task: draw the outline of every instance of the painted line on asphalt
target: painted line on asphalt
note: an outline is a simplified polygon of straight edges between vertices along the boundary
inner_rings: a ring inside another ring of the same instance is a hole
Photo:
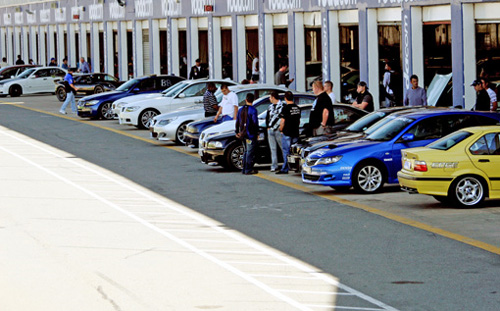
[[[17,105],[21,105],[26,103],[24,102],[15,102],[13,103],[9,102],[0,102],[0,105],[15,105],[13,106]]]
[[[378,215],[391,220],[452,239],[490,252],[496,254],[500,255],[500,247],[496,246],[458,234],[423,223],[388,212],[363,204],[336,196],[332,194],[315,193],[306,187],[267,175],[259,173],[254,176],[300,191],[308,193],[332,201],[363,210],[370,213]],[[139,140],[183,153],[191,156],[198,157],[198,153],[192,153],[175,146],[165,146],[158,142],[141,137],[97,124],[91,123],[84,120],[79,120],[71,117],[34,108],[19,105],[17,107],[74,121],[92,126],[131,138]],[[15,103],[9,103],[15,106]]]

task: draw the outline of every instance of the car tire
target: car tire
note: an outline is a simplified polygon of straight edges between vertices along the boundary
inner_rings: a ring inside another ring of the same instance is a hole
[[[187,127],[187,124],[190,122],[183,122],[177,129],[175,135],[175,140],[177,144],[184,145],[185,143],[185,135]]]
[[[67,93],[64,87],[58,87],[56,91],[56,95],[57,99],[61,102],[64,102],[66,100],[67,94]]]
[[[104,91],[104,90],[103,86],[100,85],[96,85],[94,89],[94,94],[103,93]]]
[[[243,144],[239,141],[232,144],[227,148],[225,160],[227,165],[226,168],[229,170],[242,170],[243,166],[243,161],[244,151]]]
[[[384,171],[380,164],[367,162],[361,164],[356,167],[353,173],[352,178],[352,183],[355,190],[360,193],[366,194],[375,193],[379,192],[382,188],[384,183]]]
[[[21,86],[17,85],[14,85],[9,88],[9,95],[12,97],[20,97],[18,96],[22,95],[22,90]]]
[[[100,105],[99,110],[99,118],[103,119],[104,120],[113,120],[114,118],[114,114],[112,108],[112,104],[109,102],[108,102]]]
[[[448,194],[450,201],[454,206],[462,208],[474,208],[480,206],[483,202],[486,196],[487,187],[482,179],[476,176],[467,175],[459,177],[454,181],[450,187]]]
[[[156,116],[160,114],[157,110],[153,109],[146,109],[139,114],[137,128],[142,129],[148,129],[150,121]]]

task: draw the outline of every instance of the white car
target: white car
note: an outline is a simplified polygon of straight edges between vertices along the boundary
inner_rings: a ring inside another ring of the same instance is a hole
[[[132,125],[143,129],[148,128],[151,120],[156,116],[160,114],[170,112],[180,108],[190,106],[194,104],[199,104],[201,108],[203,96],[206,91],[207,83],[211,82],[215,83],[216,87],[219,88],[223,82],[230,85],[235,85],[236,83],[230,80],[214,79],[198,79],[196,80],[185,80],[178,83],[169,89],[169,91],[161,95],[140,100],[121,105],[121,107],[118,115],[120,124]],[[117,100],[116,106],[120,105]]]
[[[10,95],[12,97],[16,97],[25,94],[48,93],[55,94],[54,81],[63,79],[67,73],[67,71],[61,68],[55,67],[38,67],[32,68],[26,70],[18,76],[12,79],[8,79],[0,81],[0,96]]]
[[[199,132],[186,133],[187,128],[187,124],[193,121],[199,120],[204,118],[204,110],[202,106],[197,105],[188,108],[179,110],[169,113],[159,115],[154,118],[150,127],[153,138],[163,141],[175,141],[180,144],[184,144],[187,143],[195,148],[198,144]],[[272,85],[260,84],[249,84],[247,85],[237,85],[228,87],[231,91],[235,92],[238,97],[239,105],[242,106],[248,93],[253,93],[257,99],[258,98],[270,94],[273,90],[281,93],[289,90],[285,87]],[[215,95],[219,103],[222,99],[223,94],[218,90]]]

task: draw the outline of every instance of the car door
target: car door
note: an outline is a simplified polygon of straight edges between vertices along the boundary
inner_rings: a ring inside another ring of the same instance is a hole
[[[468,151],[469,152],[469,156],[474,166],[487,175],[491,183],[492,190],[500,190],[500,132],[496,133],[489,133],[483,136],[471,145]]]
[[[50,69],[43,69],[48,71],[46,78],[42,80],[40,93],[41,92],[54,92],[54,81],[57,80],[63,80],[66,74],[67,73],[58,68],[52,68]]]
[[[168,109],[173,110],[183,107],[192,105],[193,104],[202,104],[203,98],[204,93],[206,92],[207,84],[206,82],[200,82],[198,83],[194,83],[185,88],[182,92],[175,97],[172,103]]]
[[[36,93],[43,92],[44,89],[47,83],[49,73],[49,69],[40,69],[31,74],[31,75],[27,80],[26,78],[25,84],[23,87],[23,92],[26,93]],[[55,86],[51,79],[49,82],[52,83],[52,87],[50,91],[54,92]]]

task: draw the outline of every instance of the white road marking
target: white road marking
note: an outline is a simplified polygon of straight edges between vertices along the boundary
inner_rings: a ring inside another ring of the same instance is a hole
[[[325,295],[340,296],[340,295],[347,296],[351,296],[355,294],[351,293],[344,293],[332,292],[314,291],[293,290],[286,289],[276,289],[282,292],[297,293],[306,294],[321,295]]]

